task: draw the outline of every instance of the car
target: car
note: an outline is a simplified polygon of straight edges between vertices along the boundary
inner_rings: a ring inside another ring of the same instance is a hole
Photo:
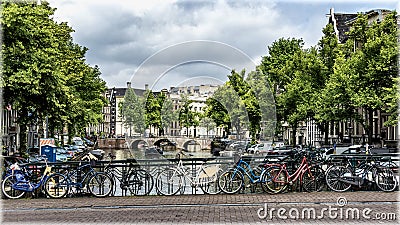
[[[78,137],[74,137],[72,140],[74,146],[78,146],[77,147],[81,153],[82,152],[86,149],[86,146],[82,139],[83,138]]]
[[[247,150],[248,153],[253,154],[254,154],[255,150],[255,149],[257,145],[251,145]]]
[[[70,155],[69,153],[65,148],[61,147],[55,147],[56,155],[56,161],[63,162],[70,160],[72,157],[71,153]]]
[[[36,153],[30,153],[28,159],[26,160],[30,163],[42,162],[46,162],[44,161],[48,158],[44,155],[40,155]]]
[[[247,141],[238,141],[231,143],[227,148],[227,150],[242,152],[246,150],[248,148],[248,144]]]
[[[83,142],[89,147],[94,147],[95,144],[93,144],[95,143],[90,140],[86,138],[82,138]]]
[[[268,152],[268,155],[288,155],[293,153],[293,149],[297,149],[292,146],[286,145],[281,146],[276,148],[272,148],[274,149]]]

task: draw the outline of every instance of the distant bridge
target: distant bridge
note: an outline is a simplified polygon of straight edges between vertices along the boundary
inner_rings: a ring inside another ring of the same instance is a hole
[[[181,149],[187,149],[185,150],[191,149],[200,150],[197,148],[204,149],[210,149],[211,147],[211,139],[201,138],[179,137],[168,136],[164,136],[162,137],[157,137],[147,138],[143,137],[129,138],[126,139],[126,145],[131,149],[136,149],[142,147],[144,144],[148,146],[160,145],[171,143],[171,142],[176,144],[176,148]]]

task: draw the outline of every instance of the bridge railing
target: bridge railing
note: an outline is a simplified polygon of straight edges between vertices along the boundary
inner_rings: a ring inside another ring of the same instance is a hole
[[[94,161],[90,162],[86,161],[76,161],[49,163],[53,167],[53,171],[62,173],[66,170],[73,170],[82,164],[91,163],[94,168],[99,171],[104,171],[105,167],[111,164],[116,167],[117,167],[122,171],[128,171],[133,161],[135,163],[142,169],[146,169],[153,177],[154,183],[156,182],[155,178],[158,172],[162,171],[166,167],[175,166],[179,159],[172,158],[170,159],[163,158],[161,159],[139,159],[111,160]],[[233,166],[234,162],[234,157],[228,157],[196,158],[181,158],[184,165],[193,171],[206,160],[208,164],[219,164],[223,170]],[[398,154],[392,155],[383,154],[379,155],[355,155],[337,156],[333,155],[330,157],[337,159],[344,157],[354,160],[364,159],[366,157],[378,162],[395,162],[397,165],[392,169],[396,170],[396,176],[399,176],[398,171]],[[243,159],[251,163],[255,166],[268,162],[276,162],[286,156],[278,155],[268,155],[266,156],[243,156]],[[27,168],[33,171],[32,176],[32,180],[39,180],[41,175],[43,172],[45,167],[45,163],[30,163],[28,164],[23,164]],[[190,182],[187,182],[181,194],[202,194],[203,192],[198,188],[190,186]],[[119,188],[119,184],[117,181],[115,196],[125,196],[128,194]],[[154,184],[150,193],[152,195],[158,194]],[[287,161],[288,167],[295,166],[295,162],[291,161]],[[39,196],[43,195],[42,191],[37,191],[34,196]]]

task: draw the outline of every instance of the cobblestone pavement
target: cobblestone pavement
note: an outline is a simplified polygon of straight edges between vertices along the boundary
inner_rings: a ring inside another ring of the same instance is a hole
[[[91,224],[125,224],[146,223],[151,224],[204,223],[227,224],[287,223],[304,224],[330,224],[344,223],[349,224],[369,223],[373,224],[388,223],[398,224],[400,215],[398,210],[399,204],[398,192],[387,193],[381,192],[369,192],[359,191],[341,193],[329,192],[307,193],[289,193],[274,195],[265,194],[205,195],[159,196],[127,197],[115,197],[101,198],[87,197],[55,199],[38,198],[32,199],[2,200],[2,224],[74,224],[78,223]]]

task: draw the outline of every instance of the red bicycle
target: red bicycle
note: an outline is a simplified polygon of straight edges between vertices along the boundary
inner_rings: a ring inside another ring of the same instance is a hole
[[[300,179],[300,184],[302,185],[303,189],[309,192],[320,191],[323,189],[325,182],[325,174],[320,166],[316,165],[308,166],[307,158],[304,154],[300,165],[297,169],[293,174],[289,174],[286,163],[276,164],[272,164],[267,167],[262,179],[265,181],[263,188],[266,188],[268,193],[275,194],[280,193],[286,190],[288,186],[292,186],[294,182]]]

